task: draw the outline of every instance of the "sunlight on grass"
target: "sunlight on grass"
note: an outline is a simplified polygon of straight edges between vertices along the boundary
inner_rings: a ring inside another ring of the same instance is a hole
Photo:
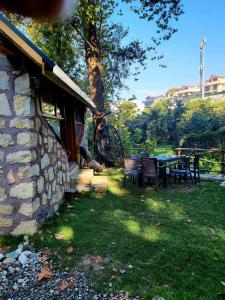
[[[123,222],[126,227],[128,230],[130,232],[134,234],[139,234],[141,230],[139,225],[136,221],[130,220]]]
[[[67,226],[64,226],[60,227],[60,229],[58,233],[61,237],[61,239],[67,241],[73,239],[74,235],[74,231],[71,227]]]
[[[162,236],[160,229],[152,225],[143,227],[142,229],[139,224],[139,223],[133,220],[129,220],[123,222],[124,225],[129,232],[137,236],[144,238],[145,240],[152,241],[157,241],[163,237],[163,239],[167,239],[166,238],[165,236]]]
[[[154,226],[149,226],[143,229],[143,233],[140,235],[142,236],[147,240],[153,241],[157,241],[161,239],[161,231],[157,228]]]
[[[170,203],[168,206],[168,211],[171,216],[172,214],[172,218],[175,220],[180,221],[186,218],[186,214],[183,209],[183,208],[176,204]]]
[[[166,205],[163,203],[159,201],[157,201],[150,199],[152,200],[149,200],[146,202],[151,211],[155,213],[159,213],[159,212],[164,210],[167,209]]]
[[[117,181],[113,180],[109,180],[109,186],[108,191],[112,193],[113,195],[120,196],[125,196],[127,193],[127,191],[121,187],[121,186]]]
[[[224,241],[225,241],[225,230],[221,229],[218,229],[215,233],[215,238],[218,238]],[[212,234],[212,231],[211,232]]]

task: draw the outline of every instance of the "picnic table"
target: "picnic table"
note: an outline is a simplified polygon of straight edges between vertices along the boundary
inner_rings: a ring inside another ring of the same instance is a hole
[[[172,162],[177,161],[183,157],[185,156],[175,155],[160,154],[155,156],[150,156],[150,158],[156,158],[160,165],[161,164],[163,164],[161,163],[166,164]]]
[[[160,154],[155,156],[149,156],[152,158],[156,158],[159,164],[159,167],[160,173],[163,179],[163,186],[167,188],[168,187],[167,174],[167,164],[173,162],[177,161],[183,157],[185,156],[175,155]]]

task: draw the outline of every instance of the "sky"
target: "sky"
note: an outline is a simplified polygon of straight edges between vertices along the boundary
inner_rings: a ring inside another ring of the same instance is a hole
[[[130,78],[126,83],[130,91],[123,90],[121,96],[127,98],[136,95],[137,99],[137,104],[141,109],[142,103],[148,95],[158,95],[173,87],[180,87],[186,84],[199,83],[199,45],[201,38],[207,37],[206,54],[206,66],[205,73],[206,79],[212,75],[225,75],[225,0],[183,0],[183,4],[184,13],[176,24],[178,31],[169,41],[165,41],[158,49],[160,54],[164,55],[162,62],[168,65],[166,69],[158,67],[159,62],[152,62],[149,58],[147,62],[147,70],[142,70],[137,82]],[[124,5],[125,15],[120,19],[117,17],[117,20],[130,28],[130,39],[137,38],[141,40],[146,44],[150,39],[153,32],[152,28],[154,24],[141,21],[130,12],[126,5]]]

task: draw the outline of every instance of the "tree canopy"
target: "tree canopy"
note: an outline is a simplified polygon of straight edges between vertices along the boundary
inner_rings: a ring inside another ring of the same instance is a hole
[[[32,39],[43,51],[53,59],[67,72],[88,92],[88,89],[92,98],[102,110],[105,100],[113,98],[125,85],[125,80],[131,76],[138,79],[139,70],[140,66],[144,68],[147,57],[150,55],[152,60],[159,59],[163,57],[157,53],[157,47],[164,41],[169,39],[176,31],[175,22],[183,12],[182,7],[181,0],[154,0],[148,1],[141,0],[137,1],[133,0],[106,0],[102,1],[98,0],[80,0],[77,14],[71,19],[65,22],[58,23],[40,22],[29,19],[17,18],[16,22]],[[116,21],[112,17],[116,15],[121,16],[123,12],[121,3],[129,6],[131,12],[139,17],[140,21],[152,22],[155,32],[154,36],[149,36],[149,43],[144,44],[141,40],[132,39],[132,35],[126,25]]]

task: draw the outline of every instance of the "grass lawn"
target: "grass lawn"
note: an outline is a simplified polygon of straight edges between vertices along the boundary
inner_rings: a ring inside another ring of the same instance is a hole
[[[57,264],[72,267],[86,254],[110,258],[102,271],[98,272],[91,271],[90,275],[100,289],[128,291],[132,295],[138,295],[150,300],[154,295],[159,295],[168,300],[205,300],[224,299],[225,287],[221,282],[225,281],[225,189],[219,187],[219,183],[202,183],[189,190],[182,185],[174,189],[154,191],[146,188],[142,189],[128,184],[124,189],[120,187],[121,176],[120,172],[114,170],[107,173],[110,177],[110,186],[107,195],[85,194],[75,201],[64,203],[59,212],[43,230],[32,239],[37,248],[47,247],[51,249],[52,256]],[[67,254],[66,250],[70,246],[74,247],[74,253]],[[9,239],[1,237],[0,243],[7,244]],[[55,234],[61,234],[62,240],[55,239]]]

